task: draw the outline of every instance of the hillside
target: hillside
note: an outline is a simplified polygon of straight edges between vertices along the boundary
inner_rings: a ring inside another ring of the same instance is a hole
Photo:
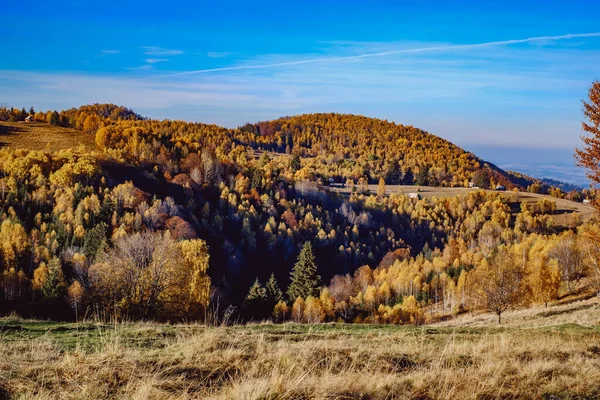
[[[245,125],[239,129],[248,135],[241,138],[242,143],[280,153],[291,153],[311,158],[309,165],[324,177],[339,180],[348,175],[363,175],[374,184],[382,176],[388,184],[414,184],[440,186],[467,186],[466,182],[477,180],[480,187],[489,187],[497,184],[524,189],[534,181],[530,178],[514,176],[462,149],[448,141],[417,128],[401,125],[383,120],[348,114],[308,114]],[[324,161],[329,167],[321,166]]]
[[[21,148],[32,150],[41,150],[54,151],[74,147],[82,146],[88,151],[92,150],[96,147],[94,135],[89,134],[85,134],[79,130],[57,126],[39,122],[32,123],[18,122],[10,122],[0,121],[0,147]]]
[[[280,154],[292,154],[300,156],[307,166],[309,175],[314,179],[333,179],[340,182],[348,177],[365,178],[373,184],[383,177],[388,184],[413,184],[439,186],[463,187],[476,180],[476,186],[487,188],[499,184],[507,187],[524,189],[535,181],[531,177],[508,173],[445,140],[414,127],[401,125],[373,118],[341,114],[309,114],[246,125],[234,130],[229,130],[215,126],[174,121],[158,121],[148,120],[125,107],[108,104],[96,104],[60,112],[53,117],[53,113],[36,113],[35,120],[49,122],[54,117],[58,126],[37,122],[32,124],[1,122],[5,145],[38,150],[50,143],[50,150],[82,144],[89,149],[94,147],[93,139],[100,128],[113,126],[117,121],[120,126],[136,127],[138,135],[146,135],[148,141],[157,134],[162,137],[166,134],[179,141],[197,141],[204,146],[222,146],[228,143],[235,143]],[[118,143],[104,143],[108,146],[122,151],[126,144],[123,140]],[[21,111],[13,109],[14,119],[25,118]],[[74,131],[60,127],[70,127],[85,133],[81,135]],[[100,136],[107,135],[103,129]],[[11,115],[8,110],[2,114]]]
[[[600,272],[594,268],[597,249],[589,239],[600,229],[594,222],[592,206],[542,195],[467,188],[469,182],[483,188],[505,182],[509,188],[528,178],[509,175],[444,140],[420,130],[360,116],[333,114],[305,115],[231,129],[206,124],[145,119],[125,107],[97,104],[60,112],[35,113],[35,119],[49,123],[2,122],[9,144],[0,150],[1,269],[0,312],[17,312],[24,316],[68,320],[90,312],[110,313],[112,318],[169,320],[220,318],[239,320],[382,322],[394,324],[433,323],[472,310],[491,308],[479,298],[478,279],[497,266],[512,268],[518,290],[509,307],[543,303],[569,295],[574,282]],[[37,151],[41,134],[53,152]],[[7,119],[25,118],[26,112],[11,110]],[[406,196],[415,190],[423,194],[420,199]],[[592,288],[600,279],[586,279]]]

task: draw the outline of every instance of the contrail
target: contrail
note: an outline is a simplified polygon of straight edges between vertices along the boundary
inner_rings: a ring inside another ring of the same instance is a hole
[[[196,74],[201,74],[214,72],[259,69],[263,69],[306,64],[322,63],[342,61],[401,54],[432,52],[448,50],[472,49],[476,48],[507,45],[548,40],[564,40],[576,38],[593,37],[600,37],[600,32],[592,32],[594,33],[568,34],[557,36],[550,36],[532,37],[524,39],[518,39],[499,41],[471,44],[430,47],[411,49],[404,49],[373,53],[367,53],[358,55],[337,57],[321,58],[268,64],[225,67],[186,71],[154,76],[154,78],[160,78]]]

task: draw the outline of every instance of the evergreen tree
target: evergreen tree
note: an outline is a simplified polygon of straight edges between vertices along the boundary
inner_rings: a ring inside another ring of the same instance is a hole
[[[416,185],[420,186],[424,186],[428,184],[428,174],[429,168],[426,166],[421,166],[415,178],[415,181]]]
[[[300,252],[297,263],[295,264],[291,273],[291,282],[288,288],[288,298],[292,301],[299,297],[305,298],[310,295],[314,296],[318,296],[321,279],[317,272],[317,267],[311,243],[308,240],[304,245]]]
[[[266,299],[266,293],[265,288],[263,288],[258,279],[257,277],[255,281],[253,284],[250,288],[248,293],[246,297],[246,301],[249,302],[262,301]]]
[[[411,168],[407,168],[407,169],[405,172],[402,180],[404,185],[413,185],[414,183],[414,176],[412,171]]]
[[[297,155],[295,155],[292,159],[291,163],[291,167],[293,171],[298,171],[301,167],[301,161],[299,156]]]
[[[399,162],[397,160],[393,160],[392,163],[386,172],[385,179],[385,181],[389,184],[394,185],[401,184],[402,182],[402,172],[400,168]]]
[[[263,179],[262,173],[260,169],[256,168],[253,173],[252,178],[251,184],[251,188],[258,188],[260,189],[262,185],[262,177]]]
[[[63,273],[62,268],[60,261],[57,257],[53,257],[48,264],[48,273],[47,278],[42,287],[42,292],[45,297],[49,299],[57,299],[65,294],[66,287]]]
[[[247,320],[261,320],[268,317],[272,310],[272,308],[267,306],[266,302],[267,298],[265,288],[261,284],[257,277],[255,281],[249,290],[242,308],[242,315]]]
[[[274,305],[278,303],[279,301],[283,300],[283,294],[278,284],[274,274],[271,275],[266,285],[266,297],[269,303]]]
[[[57,111],[53,111],[51,114],[50,120],[50,124],[56,126],[60,125],[60,116],[58,112]]]

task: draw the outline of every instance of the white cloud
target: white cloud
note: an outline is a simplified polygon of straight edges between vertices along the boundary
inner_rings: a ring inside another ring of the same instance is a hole
[[[443,52],[461,50],[467,50],[490,47],[529,43],[551,43],[560,40],[567,40],[575,38],[579,38],[600,37],[600,32],[592,32],[594,33],[574,34],[568,34],[556,36],[547,36],[533,37],[522,39],[516,39],[470,44],[432,46],[419,48],[400,49],[396,49],[372,53],[335,57],[325,57],[291,61],[279,62],[265,64],[243,65],[185,71],[164,75],[162,77],[209,73],[214,72],[231,71],[253,69],[267,69],[308,64],[327,63],[334,63],[342,61],[350,61],[376,57],[380,57],[404,54]]]
[[[145,59],[144,61],[149,64],[153,64],[157,63],[166,62],[168,61],[168,59],[160,58],[147,58],[149,59]]]
[[[155,46],[143,46],[141,48],[144,50],[144,54],[154,56],[170,56],[179,55],[185,53],[181,50],[179,50],[163,48]]]
[[[213,58],[221,58],[229,56],[233,54],[229,52],[208,52],[207,55],[208,57]]]
[[[100,52],[104,55],[108,55],[118,54],[122,53],[118,50],[110,49],[105,49],[107,50],[103,50]]]
[[[236,67],[279,64],[293,65],[293,68],[242,68],[225,70],[217,74],[172,75],[167,79],[155,79],[147,73],[153,69],[151,62],[130,71],[127,75],[104,75],[0,71],[0,91],[3,101],[16,104],[28,104],[36,98],[36,108],[63,109],[96,102],[122,103],[149,117],[193,120],[233,127],[249,122],[308,112],[345,112],[383,118],[422,128],[464,146],[470,143],[480,143],[545,147],[571,147],[579,142],[580,102],[597,73],[596,66],[600,61],[600,52],[589,47],[575,49],[569,46],[484,46],[475,51],[464,48],[435,52],[392,53],[401,44],[395,43],[386,49],[383,43],[336,44],[329,54],[345,61],[338,63],[298,63],[292,55],[266,55],[248,60]],[[370,54],[388,52],[386,57],[347,58],[348,54]],[[423,44],[411,43],[410,48],[423,48]],[[306,59],[315,59],[319,56],[307,54]]]

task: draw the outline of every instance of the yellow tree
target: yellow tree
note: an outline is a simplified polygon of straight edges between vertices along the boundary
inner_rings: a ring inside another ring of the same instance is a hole
[[[291,314],[292,319],[296,322],[301,322],[303,318],[304,314],[304,307],[305,303],[302,297],[297,297],[292,307]]]
[[[533,300],[536,302],[543,303],[546,307],[549,302],[557,299],[558,298],[561,281],[561,272],[556,260],[550,260],[545,254],[540,254],[530,261],[529,272],[529,284],[532,294]]]
[[[316,323],[320,323],[325,320],[326,314],[319,299],[312,296],[308,296],[305,303],[304,315],[306,322],[313,324]]]
[[[76,280],[68,287],[68,294],[71,304],[75,310],[76,322],[78,319],[78,309],[84,294],[84,289],[82,285]]]
[[[209,256],[208,247],[205,241],[198,239],[186,240],[179,243],[185,262],[185,266],[189,271],[190,276],[189,283],[189,290],[192,303],[204,309],[208,305],[210,298],[210,288],[211,282],[207,272],[209,265]]]
[[[378,183],[377,193],[378,197],[382,198],[384,197],[386,192],[385,182],[386,181],[382,178],[381,177]]]
[[[511,251],[504,246],[500,246],[496,255],[489,261],[483,260],[476,269],[469,273],[472,284],[472,294],[477,305],[484,309],[495,313],[498,317],[498,323],[501,323],[501,316],[504,312],[521,304],[526,303],[528,299],[527,292],[527,288],[525,284],[525,271],[522,264],[515,262]]]
[[[13,267],[17,268],[25,252],[29,247],[29,239],[22,225],[17,222],[13,222],[8,219],[3,221],[0,227],[0,243],[4,265],[8,267]]]

